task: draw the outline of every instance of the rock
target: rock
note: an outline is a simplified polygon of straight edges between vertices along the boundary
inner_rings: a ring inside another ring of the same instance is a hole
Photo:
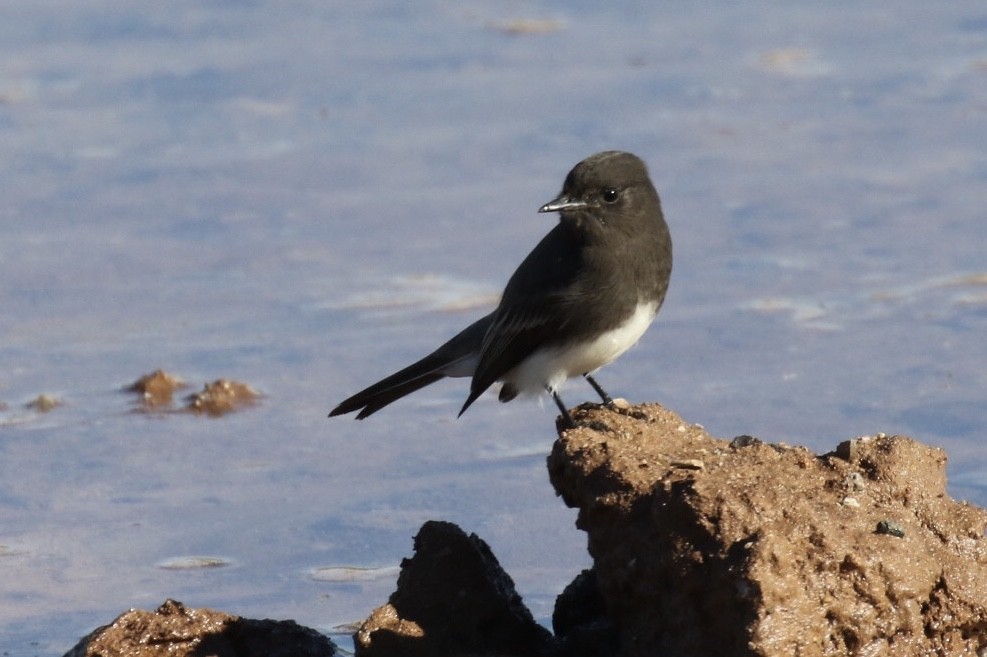
[[[31,401],[24,405],[27,408],[42,413],[47,413],[63,405],[63,402],[55,396],[46,394],[41,394]]]
[[[187,387],[187,384],[178,377],[158,368],[153,372],[142,376],[124,390],[136,393],[140,396],[141,402],[145,408],[154,409],[171,405],[174,391]]]
[[[607,612],[605,602],[599,590],[595,572],[591,569],[581,572],[558,597],[553,615],[553,627],[558,643],[556,654],[567,657],[608,657],[614,654],[615,648],[618,644],[618,634]]]
[[[561,432],[548,461],[552,483],[568,505],[579,508],[577,525],[587,532],[600,592],[619,635],[622,656],[733,656],[958,655],[987,650],[987,512],[946,496],[945,453],[904,437],[879,435],[820,457],[803,449],[745,440],[742,447],[717,439],[658,405],[637,406],[638,413],[616,413],[589,404],[573,412],[579,427]],[[877,533],[874,528],[883,521],[902,531],[891,534]],[[702,462],[703,468],[680,467],[689,462]],[[850,491],[858,504],[844,503]]]
[[[299,625],[293,621],[251,620],[208,609],[188,609],[182,603],[168,599],[156,611],[131,610],[121,615],[109,625],[97,629],[78,643],[65,657],[195,657],[208,655],[218,657],[330,657],[336,654],[335,646],[328,638],[311,629]]]
[[[213,417],[218,417],[242,408],[251,406],[257,403],[261,395],[248,385],[240,382],[226,379],[219,379],[211,383],[205,385],[202,391],[189,395],[186,399],[186,408],[198,415],[203,414]]]
[[[545,654],[551,644],[551,634],[536,623],[516,592],[512,580],[502,569],[486,543],[473,534],[467,536],[458,526],[447,522],[429,521],[423,525],[414,541],[414,557],[403,560],[396,591],[391,595],[387,604],[374,611],[355,634],[356,654],[363,657],[415,657],[461,655],[536,656]]]

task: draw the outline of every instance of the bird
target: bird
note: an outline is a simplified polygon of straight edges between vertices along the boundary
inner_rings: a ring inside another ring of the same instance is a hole
[[[547,391],[556,403],[566,427],[577,426],[558,393],[561,385],[570,378],[583,376],[608,408],[615,408],[613,400],[594,378],[595,371],[614,361],[641,338],[653,321],[665,299],[672,271],[672,242],[659,197],[643,159],[626,151],[603,151],[590,156],[575,165],[566,177],[560,195],[540,207],[538,213],[558,213],[559,221],[532,250],[510,278],[495,310],[479,319],[420,360],[345,399],[329,412],[330,417],[357,412],[356,419],[366,418],[400,398],[446,377],[472,377],[468,395],[459,412],[460,417],[493,383],[502,382],[498,398],[503,403],[522,395],[536,396]]]

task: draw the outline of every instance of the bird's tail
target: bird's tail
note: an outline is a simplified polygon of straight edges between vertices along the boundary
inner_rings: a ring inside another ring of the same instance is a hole
[[[475,322],[427,356],[344,400],[329,413],[330,417],[359,411],[355,419],[363,419],[400,398],[418,390],[447,376],[455,377],[472,376],[484,337],[492,321],[492,314]]]
[[[429,357],[420,361],[391,375],[346,399],[338,405],[329,413],[330,417],[359,411],[355,419],[363,419],[400,398],[443,378],[445,374],[426,363]]]

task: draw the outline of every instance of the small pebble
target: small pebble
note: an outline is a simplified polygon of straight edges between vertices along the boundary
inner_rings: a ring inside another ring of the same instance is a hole
[[[739,448],[758,445],[762,443],[762,441],[755,437],[746,434],[737,436],[731,440],[730,447],[735,448]]]
[[[688,460],[674,461],[670,462],[670,466],[684,468],[684,469],[701,470],[705,470],[705,465],[703,461],[698,459],[686,459]]]
[[[887,520],[882,520],[877,524],[876,533],[894,536],[900,538],[904,538],[905,532],[901,525],[893,521]]]
[[[861,474],[857,472],[852,472],[847,474],[843,482],[844,487],[849,491],[857,492],[862,491],[866,488],[865,480]]]
[[[40,413],[46,413],[62,405],[61,401],[55,397],[50,395],[42,394],[27,404],[26,405],[27,408],[34,410]]]
[[[619,410],[625,411],[631,408],[630,403],[626,399],[622,398],[616,398],[612,400],[614,409]]]

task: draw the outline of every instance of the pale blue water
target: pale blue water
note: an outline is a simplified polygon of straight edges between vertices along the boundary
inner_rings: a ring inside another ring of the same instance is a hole
[[[60,655],[83,634],[129,607],[154,608],[167,597],[255,617],[291,618],[324,631],[365,617],[393,588],[395,565],[411,551],[411,537],[426,518],[449,519],[487,539],[538,618],[547,623],[554,597],[588,561],[584,537],[548,484],[543,462],[553,439],[553,406],[483,399],[456,421],[466,382],[441,383],[361,423],[324,417],[339,399],[422,355],[489,308],[509,274],[554,220],[534,211],[556,193],[568,168],[593,151],[621,147],[644,156],[662,193],[677,252],[672,287],[659,320],[635,350],[599,375],[612,394],[662,403],[724,438],[744,432],[826,451],[847,437],[880,431],[906,433],[949,450],[952,493],[987,505],[987,462],[981,446],[987,419],[987,225],[983,212],[987,157],[987,7],[963,2],[894,4],[662,3],[414,3],[233,2],[117,3],[12,0],[0,7],[0,303],[0,562],[0,653]],[[198,387],[219,376],[240,379],[266,394],[259,407],[219,419],[134,414],[121,387],[160,366]],[[513,35],[495,26],[519,18],[555,21],[546,33]],[[227,567],[181,570],[160,567],[181,557],[218,557]],[[341,567],[382,568],[377,576],[340,581],[317,574]],[[44,416],[22,407],[43,392],[65,402]],[[564,397],[571,405],[592,397],[590,389],[575,382]]]

